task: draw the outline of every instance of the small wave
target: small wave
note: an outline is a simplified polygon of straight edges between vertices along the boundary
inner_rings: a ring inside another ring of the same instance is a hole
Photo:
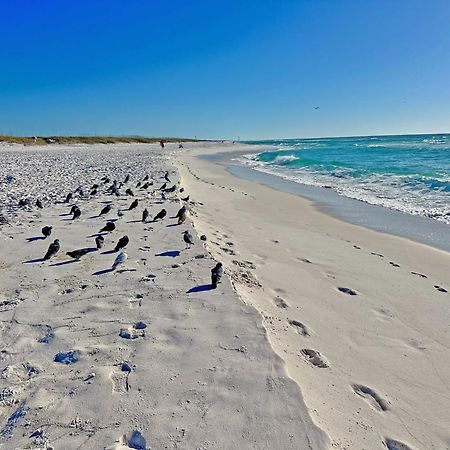
[[[301,159],[293,155],[280,155],[276,157],[273,162],[274,164],[298,160]]]

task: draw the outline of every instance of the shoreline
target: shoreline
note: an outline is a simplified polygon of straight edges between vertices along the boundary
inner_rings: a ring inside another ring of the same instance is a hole
[[[314,202],[316,208],[324,213],[347,223],[364,227],[376,231],[400,237],[445,251],[450,253],[450,225],[428,218],[410,214],[385,207],[372,204],[341,195],[332,190],[317,186],[311,186],[285,179],[279,176],[258,170],[235,161],[238,156],[250,153],[247,151],[238,152],[221,153],[206,155],[201,155],[197,157],[225,166],[232,175],[267,186],[280,191],[293,194]]]
[[[193,209],[197,229],[208,236],[207,247],[215,259],[222,261],[244,303],[252,304],[261,314],[272,348],[285,361],[289,375],[299,386],[314,422],[330,436],[332,448],[386,449],[393,448],[437,450],[445,447],[449,441],[444,419],[450,414],[450,403],[446,397],[447,385],[442,382],[450,376],[450,342],[447,331],[449,294],[436,288],[450,289],[446,284],[450,255],[444,251],[406,239],[347,223],[317,209],[313,201],[235,176],[222,165],[197,157],[201,155],[243,150],[248,148],[193,145],[181,152],[173,151],[172,158],[180,172],[182,180],[195,202]]]

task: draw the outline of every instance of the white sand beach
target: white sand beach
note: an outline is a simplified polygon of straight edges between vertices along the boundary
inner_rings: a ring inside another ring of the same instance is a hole
[[[241,150],[239,146],[221,145],[179,151],[173,158],[181,173],[182,181],[197,202],[195,222],[197,229],[211,237],[206,246],[213,256],[224,263],[235,287],[246,303],[255,307],[261,314],[271,345],[287,364],[289,374],[299,385],[314,422],[329,435],[332,449],[450,449],[450,400],[449,391],[450,369],[450,293],[450,263],[449,253],[403,239],[342,222],[321,212],[308,200],[230,175],[223,166],[193,157],[218,152]]]
[[[197,235],[195,222],[196,200],[191,193],[193,213],[184,224],[178,225],[175,216],[182,203],[179,198],[189,194],[187,186],[177,184],[178,176],[167,155],[155,145],[115,145],[26,147],[4,145],[0,150],[0,195],[4,222],[0,228],[0,329],[1,337],[0,370],[0,448],[11,449],[247,449],[327,448],[328,438],[313,422],[303,400],[300,388],[287,374],[283,360],[273,351],[258,311],[240,300],[226,275],[216,290],[209,290],[210,270],[216,264]],[[123,235],[129,236],[128,261],[114,271],[109,270],[118,253],[112,250]],[[117,229],[104,235],[105,243],[102,249],[95,249],[94,237],[107,221],[113,221]],[[166,171],[178,191],[162,198],[160,189]],[[129,173],[131,179],[121,187],[119,197],[105,192],[114,179],[122,182]],[[60,239],[61,250],[46,262],[42,258],[53,239]],[[65,252],[84,248],[92,249],[77,262]],[[194,245],[186,250],[182,232],[189,229],[194,237]],[[83,214],[74,221],[68,212],[75,203]],[[83,192],[64,204],[67,193],[75,191],[81,185]],[[151,220],[164,207],[168,215],[157,223]],[[43,240],[42,226],[53,226],[51,237]],[[19,200],[26,197],[33,199],[32,206],[17,207]],[[151,213],[147,224],[141,221],[144,206]],[[114,207],[103,217],[98,214],[108,203]],[[126,210],[136,197],[140,205],[132,211]],[[41,210],[33,205],[38,197],[44,203]],[[95,195],[90,195],[92,184],[100,184]],[[150,187],[142,190],[146,174]],[[126,187],[132,189],[134,197],[125,194]],[[108,183],[100,181],[107,175]]]
[[[450,313],[449,254],[411,241],[351,225],[324,214],[308,200],[232,176],[221,166],[195,157],[202,154],[239,150],[239,145],[212,143],[169,144],[162,152],[157,145],[126,144],[25,147],[7,144],[0,148],[0,199],[2,203],[0,274],[1,351],[0,356],[0,448],[69,449],[337,449],[441,450],[449,447]],[[116,242],[126,234],[129,238],[127,262],[111,272]],[[217,290],[210,290],[210,269],[221,260],[226,272]],[[105,247],[95,250],[94,237],[109,219],[117,229],[104,235]],[[60,239],[61,249],[51,260],[41,261],[52,240]],[[118,196],[106,193],[113,179],[122,182],[129,173],[131,179],[120,187]],[[160,195],[166,170],[177,192]],[[187,221],[179,226],[174,216],[183,204],[189,208]],[[65,252],[83,248],[93,249],[76,262]],[[186,229],[194,235],[194,245],[187,250],[182,235]],[[80,218],[73,221],[68,212],[74,203],[83,211]],[[84,192],[65,203],[65,196],[81,186]],[[41,227],[54,226],[50,237],[41,240]],[[168,211],[164,220],[151,221],[163,207]],[[20,198],[31,197],[31,206],[17,207]],[[99,217],[100,210],[110,202],[113,207],[105,217]],[[144,207],[151,213],[147,224],[140,221]],[[137,197],[140,206],[128,212],[128,207]],[[37,197],[43,201],[43,209],[33,206]],[[95,195],[90,195],[92,184],[100,184]],[[135,196],[124,194],[129,187]]]

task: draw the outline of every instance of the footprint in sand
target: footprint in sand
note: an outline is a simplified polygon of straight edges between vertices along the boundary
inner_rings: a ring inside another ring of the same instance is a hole
[[[129,372],[125,371],[116,371],[111,373],[110,378],[111,376],[112,386],[112,392],[125,393],[129,391],[129,381],[128,383]]]
[[[352,384],[352,388],[355,393],[363,398],[377,411],[386,411],[390,409],[388,402],[381,397],[380,397],[378,393],[371,388],[363,385],[357,384]]]
[[[320,352],[310,349],[302,349],[301,352],[304,358],[311,364],[316,367],[323,368],[328,368],[329,364],[327,360],[320,354]]]
[[[310,337],[310,332],[306,326],[302,323],[296,320],[288,320],[288,323],[295,329],[297,333],[305,337]]]
[[[398,267],[396,268],[400,267],[400,265],[391,261],[390,260],[389,264],[394,267]]]
[[[384,255],[374,252],[371,252],[371,255],[377,256],[383,258],[384,258]]]
[[[283,309],[289,308],[289,304],[284,300],[281,298],[278,297],[273,300],[273,301],[276,307]]]
[[[346,294],[349,295],[353,296],[357,295],[357,292],[349,288],[343,287],[338,287],[337,289],[341,292]]]
[[[411,447],[399,441],[393,439],[387,438],[385,440],[385,444],[388,450],[413,450]]]
[[[416,275],[422,278],[426,278],[424,279],[428,278],[426,274],[425,276],[424,274],[412,271],[410,273],[414,275]]]
[[[437,285],[434,285],[434,288],[438,291],[443,293],[447,293],[448,291],[445,289]]]
[[[356,245],[353,245],[353,248],[357,249],[361,249],[362,248]]]

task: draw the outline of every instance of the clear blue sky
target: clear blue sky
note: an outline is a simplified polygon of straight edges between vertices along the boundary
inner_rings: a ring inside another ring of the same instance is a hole
[[[0,134],[129,134],[241,139],[450,131],[450,0],[119,0],[0,0],[2,23],[0,30]]]

